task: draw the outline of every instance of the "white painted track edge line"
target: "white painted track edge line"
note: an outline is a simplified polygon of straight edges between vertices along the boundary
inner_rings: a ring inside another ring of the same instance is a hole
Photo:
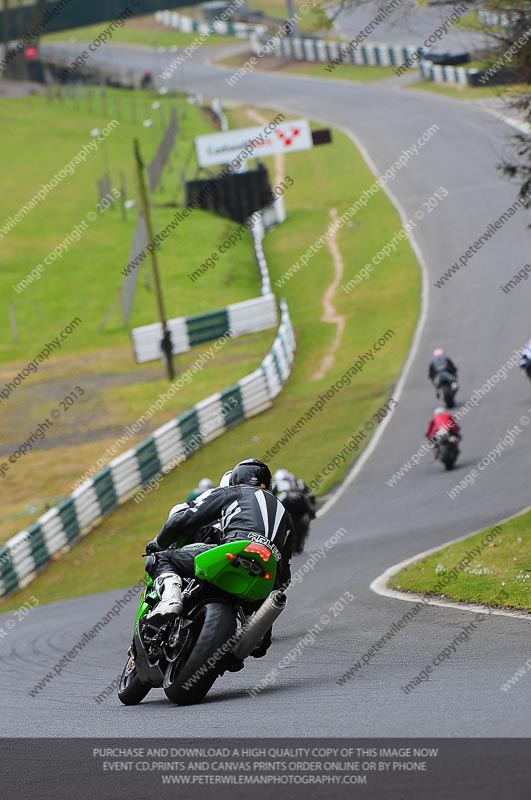
[[[481,102],[476,104],[485,112],[525,134],[531,134],[531,125],[524,120],[520,120],[517,118],[507,116],[502,112],[492,108]]]

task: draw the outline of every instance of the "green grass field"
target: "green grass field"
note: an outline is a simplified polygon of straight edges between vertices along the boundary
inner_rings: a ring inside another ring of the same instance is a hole
[[[159,25],[152,14],[144,17],[138,17],[126,21],[122,27],[117,27],[112,30],[112,42],[118,44],[130,44],[154,47],[186,47],[197,38],[198,34],[194,33],[187,34]],[[96,39],[109,25],[111,21],[49,34],[42,38],[44,42],[73,42],[88,43]],[[205,43],[210,46],[225,44],[233,44],[241,41],[233,37],[213,35],[209,36]]]
[[[187,47],[198,35],[194,33],[188,34],[167,28],[157,23],[153,14],[126,20],[124,26],[115,28],[112,32],[112,42],[122,44],[132,44],[156,47]],[[45,36],[43,41],[58,42],[89,42],[97,38],[111,21],[69,30],[56,32]],[[299,26],[300,34],[329,30],[328,19],[322,9],[317,5],[301,16]],[[261,10],[269,16],[281,19],[289,18],[285,0],[266,0],[265,4],[258,0],[250,0],[246,6],[251,10]],[[243,41],[237,38],[212,34],[205,43],[209,46],[234,44]],[[182,14],[204,21],[199,5],[175,9]],[[295,4],[297,13],[303,4],[297,0]]]
[[[301,17],[300,21],[298,22],[299,30],[302,34],[328,30],[330,26],[328,19],[322,8],[320,1],[315,3],[311,2],[305,3],[300,0],[295,0],[294,6],[296,11]],[[246,4],[250,11],[261,11],[271,17],[282,19],[288,19],[289,14],[286,0],[247,0]],[[301,6],[310,7],[306,13],[301,12]]]
[[[429,91],[433,93],[452,98],[466,100],[479,100],[490,97],[504,97],[519,93],[527,88],[523,85],[519,85],[474,87],[468,87],[453,85],[438,84],[434,82],[422,80],[417,83],[412,83],[403,88],[410,90],[414,90]]]
[[[334,276],[330,252],[324,247],[281,290],[288,300],[297,336],[297,353],[292,376],[271,410],[236,428],[202,450],[163,480],[159,488],[138,504],[130,503],[115,512],[68,554],[45,570],[26,590],[0,604],[1,608],[14,607],[32,593],[43,602],[124,586],[136,581],[143,571],[139,555],[145,542],[158,530],[170,506],[185,495],[205,474],[216,480],[225,469],[240,458],[250,455],[263,456],[282,434],[285,427],[295,422],[370,346],[389,329],[395,331],[388,343],[371,363],[329,401],[319,416],[288,442],[269,463],[273,470],[285,465],[311,481],[389,396],[408,348],[418,314],[420,291],[420,272],[408,243],[402,243],[393,255],[379,265],[370,278],[348,295],[338,290],[335,299],[337,310],[346,316],[346,330],[332,366],[321,380],[310,380],[313,373],[330,348],[336,327],[320,321],[323,294]],[[350,138],[334,130],[333,144],[288,156],[284,170],[295,182],[285,195],[289,219],[266,236],[265,247],[273,281],[280,277],[320,235],[326,231],[332,206],[341,214],[372,184],[374,178]],[[367,262],[400,228],[399,216],[382,191],[339,232],[338,241],[345,263],[345,282]],[[183,399],[190,403],[212,390],[211,372],[218,368],[218,361],[191,384],[193,391]],[[346,462],[322,482],[322,493],[343,477],[350,464]],[[243,109],[231,112],[231,127],[253,124]],[[236,341],[230,355],[239,367],[239,378],[248,371],[249,358],[237,362]],[[220,363],[216,389],[230,383],[228,370]],[[119,412],[123,424],[132,421],[128,402]],[[263,335],[257,364],[265,353],[272,337]],[[122,389],[110,391],[108,400],[122,403]],[[210,290],[210,273],[202,281],[201,292]],[[120,562],[120,570],[109,570],[108,564]],[[56,460],[66,457],[63,450],[56,450]],[[38,466],[28,458],[27,469]],[[268,118],[274,112],[261,112]]]
[[[157,95],[147,95],[137,106],[138,122],[131,122],[131,92],[110,90],[103,110],[93,98],[91,113],[87,99],[78,107],[34,96],[17,100],[0,100],[3,121],[2,146],[10,155],[3,168],[4,191],[0,199],[0,227],[91,141],[90,130],[97,126],[101,129],[114,119],[120,123],[75,172],[67,176],[3,238],[4,268],[0,276],[0,291],[13,310],[18,337],[15,341],[5,303],[0,314],[0,356],[3,362],[31,357],[44,340],[57,334],[62,324],[79,313],[85,323],[68,344],[68,353],[128,343],[129,335],[117,308],[101,332],[99,328],[117,295],[129,257],[130,242],[136,221],[136,210],[129,212],[127,221],[122,221],[118,209],[96,214],[96,219],[82,231],[80,242],[72,241],[68,251],[47,266],[43,259],[92,212],[97,212],[97,181],[109,162],[113,187],[120,188],[124,179],[127,198],[136,199],[136,178],[133,155],[133,139],[139,137],[145,162],[149,162],[164,130],[159,110],[150,107]],[[201,293],[190,279],[180,280],[198,266],[237,225],[207,212],[196,212],[159,248],[164,292],[169,316],[189,315],[255,296],[259,286],[257,272],[243,268],[254,257],[249,239],[221,259],[218,266],[201,285]],[[154,231],[160,231],[174,215],[176,208],[160,207],[165,203],[182,203],[180,172],[186,164],[193,175],[193,136],[214,130],[202,113],[185,102],[174,98],[161,101],[177,108],[181,120],[177,144],[155,198]],[[146,287],[145,276],[150,261],[143,263],[131,321],[132,327],[156,321],[156,306],[153,291]],[[20,293],[13,288],[41,263],[45,272]],[[154,121],[154,127],[146,130],[140,122],[149,115]],[[46,134],[46,148],[41,145],[43,130]]]
[[[399,590],[432,595],[434,587],[446,573],[453,579],[445,588],[443,596],[458,601],[531,611],[531,512],[501,524],[501,530],[490,529],[444,548],[422,560],[417,561],[399,572],[390,583],[391,587]],[[475,553],[469,563],[455,574],[451,572],[465,558],[467,551]],[[491,530],[497,533],[488,543],[485,537]]]
[[[129,198],[136,198],[132,143],[138,135],[147,163],[164,131],[159,120],[150,131],[131,121],[133,101],[139,119],[158,113],[150,107],[155,96],[110,90],[102,110],[95,98],[75,104],[50,103],[38,96],[15,100],[0,100],[4,124],[1,135],[3,151],[11,154],[3,166],[4,191],[0,199],[0,227],[90,141],[90,130],[115,118],[121,121],[97,152],[89,153],[86,162],[64,178],[1,242],[4,256],[0,292],[4,301],[0,307],[0,386],[9,381],[77,316],[83,321],[46,364],[1,405],[0,434],[4,453],[8,454],[36,428],[54,406],[78,383],[86,390],[85,398],[60,419],[46,437],[46,448],[34,451],[0,483],[0,542],[40,515],[50,498],[67,495],[73,480],[83,474],[122,432],[122,426],[139,418],[167,385],[161,363],[135,364],[128,327],[122,321],[118,299],[136,218],[134,209],[123,222],[119,210],[109,210],[95,219],[78,241],[19,294],[13,288],[97,206],[96,180],[104,170],[104,153],[109,161],[114,184],[120,185],[123,172]],[[250,236],[221,256],[215,267],[194,283],[188,277],[238,225],[208,212],[195,211],[158,250],[167,313],[170,318],[208,311],[260,295],[260,285]],[[273,338],[272,330],[228,343],[198,384],[190,384],[160,414],[151,427],[158,426],[221,387],[237,380],[259,362]],[[160,101],[177,106],[181,126],[177,146],[156,197],[158,203],[181,199],[180,174],[186,163],[191,168],[191,141],[196,134],[213,131],[210,123],[199,110],[180,100],[165,98]],[[142,266],[130,322],[132,327],[157,321],[158,317],[148,259]],[[176,358],[177,371],[185,371],[208,346],[202,346]],[[159,207],[154,209],[154,230],[160,231],[176,210]],[[122,449],[126,449],[147,436],[149,427]],[[46,134],[46,147],[42,147],[43,130]]]
[[[503,28],[499,26],[486,26],[479,21],[477,10],[468,14],[461,16],[459,20],[454,24],[458,27],[471,30],[480,31],[487,31],[494,34],[504,34],[505,32]]]
[[[484,26],[480,23],[478,19],[477,12],[475,11],[468,14],[462,16],[454,23],[456,27],[459,27],[470,30],[483,30]]]

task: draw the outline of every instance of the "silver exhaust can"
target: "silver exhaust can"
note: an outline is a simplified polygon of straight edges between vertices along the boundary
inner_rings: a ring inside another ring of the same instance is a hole
[[[287,595],[281,590],[275,590],[266,598],[261,606],[254,614],[250,620],[243,628],[240,636],[232,649],[232,653],[238,658],[243,660],[249,656],[258,645],[266,633],[285,608],[287,604]]]

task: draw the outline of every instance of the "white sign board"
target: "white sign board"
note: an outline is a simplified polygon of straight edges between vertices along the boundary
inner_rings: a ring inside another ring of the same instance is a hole
[[[198,166],[203,167],[221,164],[230,164],[234,161],[238,162],[236,169],[246,158],[260,158],[280,153],[289,153],[312,148],[313,144],[309,121],[301,119],[278,124],[274,128],[272,124],[260,127],[251,127],[196,137],[195,144]]]

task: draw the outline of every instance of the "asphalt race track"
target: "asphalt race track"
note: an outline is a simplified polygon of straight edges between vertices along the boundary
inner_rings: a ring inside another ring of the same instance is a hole
[[[393,487],[385,482],[419,447],[435,401],[425,373],[432,348],[440,344],[457,360],[462,374],[460,398],[464,402],[530,338],[528,286],[505,295],[500,289],[529,259],[531,233],[525,228],[529,216],[520,211],[441,289],[432,284],[516,199],[516,190],[495,169],[513,129],[478,105],[402,88],[397,81],[366,85],[262,74],[249,74],[231,90],[224,79],[230,72],[197,60],[186,65],[178,87],[318,119],[351,133],[367,152],[378,174],[384,171],[434,123],[441,129],[396,178],[390,188],[408,219],[442,185],[450,196],[417,225],[415,236],[425,267],[425,307],[398,406],[362,471],[314,525],[307,554],[294,560],[294,572],[341,527],[347,533],[289,594],[289,608],[277,626],[275,644],[265,659],[250,663],[239,674],[223,676],[200,707],[177,708],[169,704],[161,690],[153,691],[139,707],[125,708],[114,695],[99,705],[93,699],[121,672],[134,618],[134,600],[35,698],[27,693],[126,590],[39,607],[13,630],[2,645],[1,662],[5,675],[0,691],[4,730],[13,736],[283,736],[522,737],[531,735],[531,721],[524,682],[505,693],[499,688],[529,656],[529,621],[503,616],[478,617],[477,613],[430,606],[423,610],[342,687],[336,680],[401,618],[411,604],[373,594],[368,585],[389,566],[426,549],[497,522],[529,505],[529,428],[464,492],[452,500],[446,493],[527,414],[531,420],[531,390],[516,367],[463,420],[463,455],[456,471],[446,475],[430,455]],[[296,645],[346,591],[355,597],[323,630],[272,686],[252,698],[247,692]],[[407,696],[401,689],[470,622],[476,624],[470,639],[425,682]],[[151,66],[156,72],[168,56],[150,55],[144,48],[106,46],[100,57],[140,69]],[[399,329],[400,318],[389,315],[389,328]],[[348,264],[347,278],[362,267]]]
[[[442,52],[461,53],[466,52],[475,46],[481,47],[485,45],[485,38],[483,33],[450,24],[445,26],[445,22],[455,10],[449,2],[430,6],[416,6],[412,15],[410,6],[397,5],[396,10],[391,12],[387,18],[382,20],[370,35],[369,41],[380,42],[391,44],[421,46],[440,27],[443,27],[438,40],[427,48],[434,52]],[[360,33],[373,21],[379,19],[379,3],[372,1],[344,9],[335,22],[335,27],[347,41]]]

